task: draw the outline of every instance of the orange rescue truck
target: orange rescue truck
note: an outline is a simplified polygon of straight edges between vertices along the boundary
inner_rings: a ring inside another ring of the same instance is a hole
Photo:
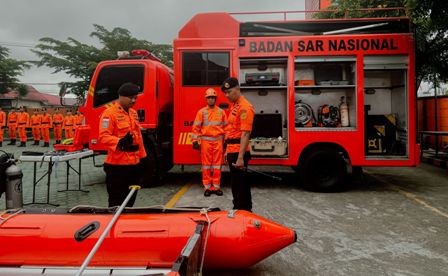
[[[152,161],[150,168],[154,174],[161,174],[171,168],[173,164],[200,164],[200,154],[191,146],[191,127],[196,113],[203,105],[203,96],[206,89],[211,87],[219,91],[222,81],[231,75],[239,79],[242,93],[253,105],[256,112],[250,144],[252,156],[251,164],[291,166],[299,173],[301,183],[310,190],[331,191],[342,188],[352,171],[371,166],[418,166],[420,148],[416,140],[416,116],[414,35],[408,17],[347,19],[259,21],[241,22],[235,19],[241,14],[215,13],[203,13],[195,16],[182,28],[174,42],[174,78],[171,70],[145,51],[133,51],[128,58],[101,62],[93,75],[85,104],[82,111],[91,130],[89,142],[91,149],[104,152],[105,146],[98,143],[98,119],[101,112],[118,98],[117,90],[123,82],[134,82],[142,88],[135,108],[138,112],[147,151]],[[223,93],[218,93],[217,105],[228,112],[229,104]],[[290,13],[284,12],[284,19]]]

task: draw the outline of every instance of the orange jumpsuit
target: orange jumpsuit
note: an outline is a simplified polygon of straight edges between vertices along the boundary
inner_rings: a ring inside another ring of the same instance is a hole
[[[33,114],[30,119],[32,131],[33,138],[36,143],[39,141],[40,141],[40,137],[41,119],[41,115],[39,114]]]
[[[15,142],[16,138],[17,125],[18,113],[14,111],[13,111],[8,114],[7,122],[9,137],[12,142]]]
[[[138,116],[136,111],[130,108],[127,113],[118,103],[116,103],[105,110],[102,114],[100,119],[99,134],[99,142],[107,146],[107,155],[104,164],[104,170],[106,173],[106,186],[109,197],[109,206],[116,206],[121,204],[128,194],[130,185],[139,185],[142,178],[142,171],[139,164],[141,159],[146,157],[146,153],[143,142],[143,139],[138,122]],[[131,134],[133,143],[130,147],[122,148],[117,147],[120,139],[124,137],[128,132]],[[128,207],[132,207],[135,201],[136,191],[127,204]]]
[[[18,121],[17,119],[18,125],[18,130],[19,136],[21,143],[23,143],[27,141],[26,128],[29,127],[29,115],[28,113],[23,111],[24,112],[19,112],[18,117]]]
[[[53,126],[54,136],[56,141],[59,142],[62,140],[62,126],[64,119],[63,115],[60,113],[54,113],[53,116]]]
[[[4,111],[0,111],[0,146],[4,139],[4,128],[6,125],[6,113]]]
[[[74,115],[75,121],[75,125],[77,126],[81,126],[83,124],[84,116],[81,114],[76,114],[78,115]]]
[[[52,126],[52,118],[50,114],[48,113],[44,113],[42,116],[41,121],[41,125],[42,137],[45,143],[49,143],[50,139],[50,129]]]
[[[206,106],[198,111],[195,118],[192,129],[192,142],[201,141],[201,144],[202,181],[205,189],[214,190],[219,190],[220,186],[221,170],[223,154],[223,150],[224,128],[227,123],[227,117],[224,111],[220,108],[216,106],[212,108]]]
[[[73,137],[74,119],[73,115],[67,115],[64,117],[63,124],[63,128],[65,132],[65,137],[66,139],[71,138]]]

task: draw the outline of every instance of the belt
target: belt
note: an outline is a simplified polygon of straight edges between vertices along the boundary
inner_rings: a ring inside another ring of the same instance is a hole
[[[27,123],[19,123],[19,125],[25,125]]]
[[[32,124],[33,126],[38,125],[40,124]]]
[[[229,145],[232,144],[240,144],[240,138],[230,138],[225,140],[225,144]]]
[[[40,124],[49,124],[49,122],[43,122]]]
[[[62,123],[56,122],[52,123],[55,125],[60,125]]]
[[[8,123],[16,123],[16,121],[11,121]]]
[[[73,126],[71,125],[65,124],[67,125],[64,126]]]

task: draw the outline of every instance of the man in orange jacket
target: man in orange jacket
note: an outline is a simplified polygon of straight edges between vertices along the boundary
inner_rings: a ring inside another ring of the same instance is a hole
[[[202,181],[204,188],[204,196],[209,196],[213,193],[219,196],[223,195],[220,184],[223,151],[224,128],[227,123],[227,118],[225,112],[214,104],[216,104],[217,92],[212,88],[210,88],[205,91],[205,95],[207,106],[198,111],[194,120],[192,130],[192,138],[193,148],[201,151],[202,175]]]
[[[100,119],[99,134],[99,142],[107,146],[108,151],[104,164],[104,170],[106,174],[106,184],[109,197],[109,207],[121,205],[129,193],[129,185],[140,185],[142,174],[140,168],[140,163],[146,159],[146,153],[136,111],[132,108],[137,98],[140,87],[132,83],[125,83],[118,89],[119,99],[114,104],[103,112]],[[135,201],[137,193],[135,192],[129,201],[126,207],[132,207]]]
[[[30,119],[30,121],[34,143],[33,145],[39,145],[41,133],[41,118],[42,118],[41,114],[38,114],[38,111],[34,110],[33,113],[33,114]]]
[[[250,103],[241,93],[238,80],[234,77],[230,77],[223,82],[221,89],[231,103],[228,121],[228,125],[226,128],[226,158],[230,171],[230,176],[233,199],[233,209],[252,211],[252,201],[250,184],[247,179],[247,168],[250,157],[249,142],[254,116],[254,108]]]
[[[26,132],[26,128],[30,127],[29,126],[29,114],[26,112],[25,112],[23,107],[20,107],[17,121],[18,123],[18,128],[19,138],[21,143],[20,143],[19,147],[26,147],[27,136]]]
[[[10,138],[10,143],[7,144],[9,145],[14,145],[16,144],[17,126],[18,113],[17,113],[15,108],[12,108],[8,115],[7,122],[9,138]]]
[[[52,119],[51,115],[47,112],[46,108],[42,108],[41,121],[41,127],[42,137],[44,141],[44,143],[43,147],[49,147],[50,135],[50,129],[52,126]]]
[[[64,117],[60,111],[59,107],[58,109],[57,107],[56,110],[54,114],[53,115],[53,127],[55,142],[56,144],[60,144],[62,139],[62,127],[64,119]]]
[[[73,133],[74,123],[75,123],[74,118],[71,112],[69,110],[64,117],[63,126],[64,131],[65,139],[68,139],[73,137]]]
[[[80,114],[82,113],[78,110],[75,115],[73,115],[75,119],[74,122],[75,120],[75,126],[79,126],[83,125],[83,122],[84,118],[83,114]]]
[[[6,126],[6,115],[4,111],[3,111],[1,107],[0,108],[0,146],[1,148],[3,143],[4,137],[4,129]]]

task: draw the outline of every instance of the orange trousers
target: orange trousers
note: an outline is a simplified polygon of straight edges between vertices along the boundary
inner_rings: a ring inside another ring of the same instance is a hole
[[[18,131],[20,142],[25,142],[27,141],[26,128],[27,127],[23,127],[19,126],[18,129]]]
[[[4,128],[0,126],[0,142],[3,142],[4,138]]]
[[[40,132],[40,127],[32,127],[32,133],[34,141],[40,141],[41,131]]]
[[[54,134],[55,140],[60,141],[62,140],[62,126],[60,125],[55,125],[53,130],[54,132]]]
[[[17,126],[9,126],[8,130],[9,136],[9,137],[12,141],[14,139],[15,141],[17,134]]]
[[[220,140],[214,141],[201,140],[201,152],[202,174],[202,181],[205,189],[215,190],[220,189],[221,169],[223,158],[223,143],[222,139],[218,139]]]
[[[50,131],[49,127],[43,127],[45,128],[41,128],[42,135],[43,141],[49,143],[50,139]]]

